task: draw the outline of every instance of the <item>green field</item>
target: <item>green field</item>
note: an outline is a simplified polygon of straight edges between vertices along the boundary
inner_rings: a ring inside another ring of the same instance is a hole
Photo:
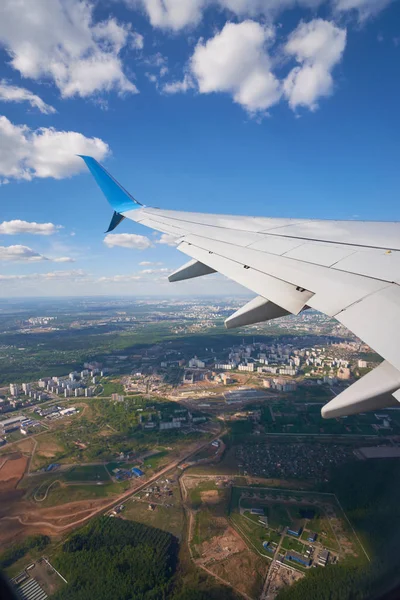
[[[59,483],[55,483],[50,490],[46,499],[40,503],[40,507],[49,507],[76,501],[104,498],[108,496],[117,495],[122,493],[129,488],[129,481],[116,484],[111,483],[101,484],[89,484],[75,485],[73,484],[67,485]]]
[[[122,514],[124,518],[152,526],[171,533],[181,540],[183,535],[183,531],[185,522],[183,509],[180,505],[168,506],[169,507],[157,505],[153,511],[149,511],[148,503],[136,500],[127,502],[124,510]]]
[[[203,507],[195,516],[194,532],[192,541],[194,545],[199,545],[222,533],[226,530],[226,525],[219,525],[215,519],[215,515],[211,507]]]
[[[230,521],[233,526],[251,547],[263,555],[271,557],[273,555],[264,550],[263,545],[263,541],[279,543],[280,535],[273,531],[255,523],[243,515],[234,512],[230,517]]]
[[[201,496],[201,492],[205,491],[216,490],[218,489],[215,482],[212,480],[209,481],[201,482],[194,488],[189,491],[189,498],[192,508],[199,508],[202,503]]]
[[[105,482],[110,480],[109,475],[104,465],[84,465],[80,466],[76,466],[74,467],[63,475],[63,479],[69,482]]]
[[[291,536],[285,536],[282,542],[282,548],[288,550],[292,550],[297,552],[303,555],[304,554],[307,546],[297,539]]]
[[[170,453],[166,450],[162,450],[144,459],[144,461],[143,466],[147,469],[157,470],[161,464],[167,461],[162,460]]]

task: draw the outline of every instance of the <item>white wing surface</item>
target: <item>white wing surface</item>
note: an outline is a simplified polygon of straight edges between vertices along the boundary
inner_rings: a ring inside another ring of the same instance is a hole
[[[115,227],[124,217],[175,237],[179,250],[193,259],[169,277],[171,282],[204,275],[217,271],[253,291],[256,297],[226,320],[226,327],[235,327],[276,318],[288,314],[297,314],[310,307],[336,319],[368,344],[385,359],[382,364],[323,407],[322,415],[327,418],[347,415],[390,406],[399,406],[400,392],[400,223],[384,222],[331,221],[250,217],[172,211],[145,207],[135,208],[136,201],[91,157],[83,157],[87,165],[115,211],[110,228]]]

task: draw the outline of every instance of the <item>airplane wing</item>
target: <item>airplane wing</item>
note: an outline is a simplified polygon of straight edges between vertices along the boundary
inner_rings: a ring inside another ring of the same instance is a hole
[[[287,219],[209,214],[164,210],[142,206],[92,157],[81,156],[114,210],[109,232],[125,217],[173,237],[177,240],[178,248],[192,259],[168,277],[172,282],[219,272],[254,292],[256,297],[227,319],[225,325],[230,328],[268,320],[312,308],[336,319],[374,349],[384,360],[379,366],[345,390],[322,408],[322,416],[326,418],[342,416],[399,405],[400,399],[400,222],[384,222],[329,221],[308,219]]]

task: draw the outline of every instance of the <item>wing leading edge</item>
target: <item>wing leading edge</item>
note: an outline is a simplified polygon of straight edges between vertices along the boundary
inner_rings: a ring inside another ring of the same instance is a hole
[[[385,359],[380,366],[347,389],[323,407],[322,416],[326,418],[342,416],[399,405],[400,397],[400,354],[398,341],[400,337],[400,223],[378,222],[331,221],[245,217],[164,210],[142,206],[92,157],[82,157],[114,210],[114,215],[110,227],[114,228],[122,219],[127,218],[174,237],[180,250],[192,259],[171,275],[169,281],[177,281],[218,272],[254,291],[256,297],[226,320],[225,325],[229,328],[265,321],[289,314],[298,314],[307,308],[313,308],[336,319],[368,344]]]

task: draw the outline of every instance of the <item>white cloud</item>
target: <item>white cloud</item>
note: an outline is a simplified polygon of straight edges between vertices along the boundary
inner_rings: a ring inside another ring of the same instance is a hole
[[[138,50],[142,50],[144,47],[144,36],[134,31],[131,35],[131,39],[130,46]]]
[[[166,268],[163,268],[159,269],[144,269],[139,272],[144,275],[159,274],[166,273],[170,272],[170,269]]]
[[[38,96],[24,88],[8,84],[6,80],[0,80],[0,101],[7,102],[15,102],[17,103],[26,101],[33,107],[37,108],[41,112],[45,114],[50,114],[56,112],[55,108],[47,104]]]
[[[10,246],[0,246],[0,261],[23,261],[36,262],[45,260],[49,260],[47,258],[35,251],[29,247],[22,245],[12,245]]]
[[[360,21],[364,21],[376,15],[388,6],[392,0],[333,0],[333,4],[336,11],[342,13],[352,11],[356,12]]]
[[[268,22],[272,22],[281,13],[296,6],[314,9],[328,1],[326,0],[125,0],[125,4],[134,8],[142,7],[147,14],[150,21],[154,27],[178,31],[184,28],[191,27],[198,25],[209,7],[213,7],[225,10],[239,18],[266,18]],[[364,20],[382,11],[393,0],[329,0],[329,4],[333,5],[335,11],[340,12],[356,11],[360,20]]]
[[[67,271],[59,271],[43,273],[35,273],[19,275],[0,275],[0,281],[7,281],[11,282],[14,281],[37,280],[45,280],[49,281],[58,280],[68,280],[77,281],[86,276],[86,274],[83,270],[79,270]]]
[[[176,237],[169,234],[163,233],[160,237],[156,242],[158,244],[163,244],[176,247],[178,243],[178,241]]]
[[[45,223],[29,222],[16,219],[18,220],[4,221],[0,224],[0,234],[8,235],[23,234],[29,234],[49,236],[54,234],[62,227],[49,222]]]
[[[73,258],[66,256],[51,258],[44,256],[31,248],[27,246],[16,244],[18,245],[4,246],[0,246],[0,261],[34,262],[43,261],[48,261],[64,263],[76,262]]]
[[[62,256],[64,257],[52,258],[53,262],[64,263],[70,263],[75,262],[75,259],[71,258],[73,257]]]
[[[110,234],[112,233],[106,235],[104,239],[104,243],[110,248],[118,246],[119,247],[142,250],[149,248],[153,245],[150,239],[145,236],[134,234],[125,233],[119,234]]]
[[[109,146],[99,138],[87,138],[83,134],[72,131],[58,131],[53,128],[40,128],[32,131],[27,125],[14,125],[4,116],[0,116],[0,175],[20,179],[30,180],[36,177],[41,178],[50,177],[59,179],[70,176],[85,170],[84,162],[76,154],[88,154],[93,156],[98,160],[102,160],[109,152]]]
[[[152,25],[155,27],[171,29],[177,31],[187,26],[194,25],[200,21],[202,16],[202,11],[208,0],[126,0],[127,4],[135,8],[141,6],[145,9]]]
[[[292,109],[303,106],[316,110],[319,98],[331,95],[333,88],[332,69],[341,61],[346,43],[346,30],[336,26],[331,22],[320,19],[315,19],[307,23],[301,22],[298,26],[290,35],[284,50],[287,56],[294,57],[300,65],[292,69],[284,83],[284,93]]]
[[[138,273],[128,274],[124,274],[109,276],[104,276],[97,279],[97,283],[127,283],[140,281],[144,283],[154,282],[159,280],[159,278],[150,278],[149,275],[160,275],[169,272],[169,269],[165,268],[161,269],[143,269]]]
[[[136,281],[140,281],[143,279],[142,276],[138,275],[116,275],[107,277],[103,276],[96,281],[99,283],[127,283]]]
[[[137,93],[137,87],[124,75],[120,54],[121,50],[129,44],[137,48],[143,47],[143,40],[140,35],[132,33],[130,25],[118,23],[115,18],[111,17],[104,21],[94,24],[93,19],[93,4],[86,0],[35,0],[2,0],[0,27],[0,42],[11,58],[10,65],[20,73],[22,77],[38,80],[49,79],[57,86],[63,97],[79,96],[84,97],[97,93],[114,89],[121,93]]]
[[[190,62],[190,70],[197,81],[200,93],[223,92],[232,94],[234,100],[250,112],[265,111],[271,106],[279,101],[281,94],[279,82],[271,70],[271,62],[266,47],[274,41],[274,29],[253,21],[247,20],[240,23],[227,23],[222,30],[206,42],[199,41]]]
[[[164,263],[160,262],[144,261],[141,261],[139,264],[139,266],[160,266]]]
[[[195,86],[193,79],[189,74],[185,74],[182,81],[178,81],[166,83],[162,88],[163,92],[168,93],[166,94],[184,93],[190,89],[193,89]]]

